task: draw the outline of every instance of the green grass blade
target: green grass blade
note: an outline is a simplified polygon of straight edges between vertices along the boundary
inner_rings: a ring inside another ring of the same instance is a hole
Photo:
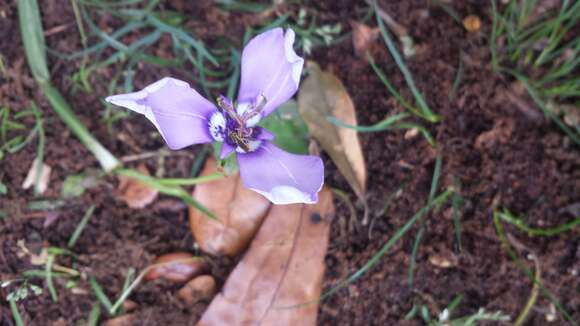
[[[40,111],[34,102],[31,107],[35,117],[35,128],[38,133],[38,142],[37,146],[36,159],[39,163],[37,167],[36,176],[34,182],[34,191],[36,195],[41,195],[40,180],[42,176],[42,172],[44,159],[45,139],[45,135],[43,125],[43,120]]]
[[[93,290],[95,294],[95,295],[102,305],[106,308],[108,312],[112,312],[112,304],[110,300],[106,295],[101,287],[97,281],[95,277],[91,276],[89,281],[90,285]]]
[[[47,82],[50,80],[50,76],[47,63],[46,52],[46,48],[39,8],[36,0],[20,0],[17,1],[21,35],[23,42],[27,59],[33,75],[36,80],[40,82]]]
[[[219,67],[219,64],[215,57],[204,47],[203,43],[191,37],[188,33],[181,29],[167,24],[153,15],[149,15],[147,18],[149,23],[164,32],[166,32],[175,36],[200,52],[202,56],[212,63],[214,65]]]
[[[81,122],[77,118],[69,105],[57,89],[49,84],[40,84],[41,88],[51,104],[53,108],[58,115],[80,140],[95,156],[105,171],[109,172],[121,164],[105,147],[104,147],[95,139]]]
[[[16,302],[13,298],[12,300],[10,300],[9,299],[10,307],[14,321],[17,326],[25,326],[21,315],[16,304]]]
[[[120,308],[123,303],[129,296],[136,287],[141,281],[149,270],[147,269],[146,269],[138,275],[132,282],[128,283],[125,284],[122,294],[120,296],[113,306],[112,306],[110,310],[112,314],[115,314],[119,308]],[[128,277],[127,280],[129,279]]]
[[[212,174],[204,176],[201,176],[193,178],[163,178],[157,179],[160,184],[167,186],[188,186],[195,185],[212,181],[222,179],[226,176],[221,173],[217,172]]]
[[[241,55],[237,50],[233,49],[231,51],[231,61],[234,69],[228,82],[227,96],[233,99],[236,94],[238,88],[238,84],[240,79],[241,61]]]
[[[416,256],[425,231],[425,226],[421,225],[414,241],[410,257],[410,260],[408,270],[408,284],[409,288],[413,288],[414,282],[414,273],[416,265]]]
[[[322,295],[321,294],[320,300],[327,298],[346,286],[355,281],[363,275],[373,267],[388,251],[397,241],[405,235],[418,220],[435,206],[439,206],[443,204],[447,201],[451,191],[447,190],[428,203],[410,218],[408,222],[399,229],[367,263],[345,280],[341,282],[331,289]]]
[[[142,174],[134,170],[128,169],[116,169],[114,172],[119,175],[121,175],[132,178],[142,183],[159,191],[160,193],[171,196],[176,197],[182,200],[187,204],[194,207],[203,213],[207,216],[212,219],[217,220],[216,216],[204,206],[192,197],[192,195],[179,186],[169,186],[161,182],[156,178]]]
[[[46,284],[52,299],[54,303],[58,302],[58,298],[56,290],[54,286],[53,280],[52,269],[54,262],[55,258],[55,254],[49,254],[46,263],[45,268],[46,276],[45,278]]]
[[[78,239],[85,228],[88,222],[92,216],[95,208],[95,206],[93,203],[85,213],[77,227],[75,229],[69,240],[67,246],[72,249],[75,245]]]
[[[378,12],[378,6],[376,0],[373,3],[376,18],[381,34],[390,52],[403,75],[415,99],[425,118],[426,119],[431,122],[438,122],[441,118],[430,110],[423,96],[417,88],[413,79],[412,75],[405,64],[385,26]]]
[[[272,4],[265,4],[261,3],[253,2],[230,0],[216,0],[216,3],[220,4],[224,10],[231,11],[237,11],[255,13],[260,13],[269,8]]]
[[[95,304],[93,304],[93,306],[90,312],[87,323],[88,326],[98,326],[98,322],[100,317],[101,311],[100,305],[97,303]]]
[[[531,236],[537,236],[548,237],[560,235],[562,233],[572,230],[577,226],[580,225],[580,217],[566,223],[559,225],[555,227],[547,228],[536,228],[532,227],[525,223],[522,219],[515,216],[510,212],[506,210],[497,214],[502,220],[515,226],[521,230],[527,233]]]
[[[409,267],[408,272],[408,283],[410,288],[412,288],[414,284],[414,270],[416,266],[416,256],[424,234],[425,228],[425,220],[423,220],[414,242],[411,254]],[[439,152],[437,155],[434,169],[429,197],[429,202],[432,201],[436,193],[438,187],[441,174],[442,160],[442,154]]]
[[[21,21],[21,36],[25,43],[25,51],[27,55],[27,59],[36,80],[55,111],[59,116],[88,149],[94,154],[105,171],[110,171],[119,165],[119,161],[94,138],[76,117],[68,104],[56,88],[50,85],[46,57],[44,39],[36,34],[42,35],[42,28],[40,22],[40,16],[36,1],[32,0],[24,0],[18,2],[18,8]]]
[[[372,68],[377,75],[381,81],[389,91],[401,104],[405,108],[411,112],[419,117],[426,119],[422,112],[409,103],[395,88],[389,81],[385,75],[375,62],[373,58],[368,54],[367,58]]]
[[[455,230],[455,234],[457,243],[457,249],[460,253],[462,250],[462,228],[461,221],[460,208],[462,204],[462,200],[460,195],[457,190],[453,192],[452,201],[452,217]]]
[[[359,132],[375,132],[389,130],[393,125],[409,116],[409,114],[403,113],[399,113],[387,118],[386,119],[375,124],[370,126],[358,126],[347,124],[333,116],[328,116],[327,119],[329,122],[339,127],[353,129]]]
[[[578,325],[572,318],[570,314],[566,311],[562,305],[546,287],[542,283],[537,280],[532,272],[521,260],[517,254],[512,248],[507,240],[499,214],[496,210],[493,215],[493,219],[497,234],[502,246],[506,251],[510,257],[516,264],[533,283],[538,285],[543,295],[551,301],[562,314],[566,320],[570,322],[573,325]]]
[[[516,76],[522,83],[526,88],[528,92],[536,104],[541,108],[545,115],[554,121],[570,138],[573,141],[578,145],[580,145],[580,135],[576,133],[565,125],[564,122],[547,108],[544,103],[540,98],[535,89],[533,89],[526,78],[521,75],[516,73]]]

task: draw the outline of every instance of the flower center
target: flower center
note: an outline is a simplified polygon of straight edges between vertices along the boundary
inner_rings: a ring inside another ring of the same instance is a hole
[[[255,151],[261,145],[261,140],[257,139],[261,132],[261,128],[256,126],[261,117],[261,113],[266,101],[264,96],[258,104],[253,105],[246,103],[241,103],[236,108],[230,100],[222,95],[217,98],[218,110],[210,118],[208,125],[210,133],[214,140],[224,142],[233,147],[239,152],[243,153]]]

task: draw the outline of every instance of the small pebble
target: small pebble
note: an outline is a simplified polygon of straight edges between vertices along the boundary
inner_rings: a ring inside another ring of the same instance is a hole
[[[204,300],[211,299],[215,295],[216,291],[216,283],[213,277],[209,275],[202,275],[195,278],[190,281],[182,288],[177,292],[177,297],[188,305],[192,305],[197,302]]]
[[[172,253],[163,255],[159,257],[153,262],[153,266],[145,276],[144,279],[149,281],[161,278],[172,282],[183,283],[188,281],[195,276],[202,273],[206,266],[205,262],[202,258],[194,256],[188,253],[180,252],[176,253]]]
[[[469,15],[463,19],[463,25],[465,29],[469,32],[478,32],[481,28],[481,21],[479,17],[474,15]]]
[[[442,256],[444,255],[432,254],[434,255],[429,256],[429,262],[433,265],[440,268],[451,268],[457,266],[457,264],[456,259],[450,259],[446,257]]]

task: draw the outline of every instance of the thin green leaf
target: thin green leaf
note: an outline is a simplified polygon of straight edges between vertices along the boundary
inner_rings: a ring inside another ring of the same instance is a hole
[[[346,279],[342,281],[320,297],[320,300],[324,300],[349,284],[355,281],[373,267],[388,251],[397,241],[405,235],[418,220],[435,206],[439,206],[445,203],[451,193],[450,189],[445,191],[434,199],[412,216],[407,223],[400,228],[366,264]]]
[[[90,326],[98,326],[98,324],[101,312],[100,306],[97,302],[97,304],[93,304],[93,306],[90,312],[88,319],[87,325]]]
[[[56,290],[54,286],[53,280],[52,269],[54,262],[55,258],[55,254],[49,254],[46,262],[45,269],[46,274],[45,281],[52,299],[54,303],[58,302],[58,298]]]
[[[25,326],[21,315],[18,309],[15,299],[11,299],[13,300],[9,300],[11,310],[14,321],[17,326]]]
[[[49,84],[40,84],[41,88],[55,111],[59,116],[71,130],[80,140],[95,156],[105,171],[109,172],[121,164],[105,147],[104,147],[93,137],[87,129],[78,119],[73,112],[70,106],[62,96],[58,90]]]
[[[72,249],[75,245],[78,239],[84,230],[88,222],[92,216],[95,208],[95,206],[93,203],[85,213],[80,222],[75,229],[69,240],[67,246]]]
[[[95,278],[95,277],[91,276],[89,280],[90,285],[94,292],[97,298],[100,302],[107,310],[109,312],[113,311],[112,310],[112,304],[110,300],[106,295],[99,284]]]
[[[37,82],[42,83],[48,82],[50,80],[50,76],[47,63],[46,52],[46,48],[39,8],[36,0],[17,0],[21,37],[24,45],[26,57],[33,75]]]
[[[378,6],[376,0],[373,0],[373,6],[377,22],[382,36],[389,50],[406,81],[415,99],[417,104],[421,110],[424,117],[431,122],[438,122],[441,118],[432,112],[425,101],[423,96],[417,88],[414,82],[412,75],[405,64],[383,22],[383,21],[378,12]]]

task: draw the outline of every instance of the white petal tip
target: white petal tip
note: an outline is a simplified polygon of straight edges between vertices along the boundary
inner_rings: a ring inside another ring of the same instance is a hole
[[[300,203],[307,204],[315,204],[318,200],[318,193],[312,194],[306,193],[299,190],[293,187],[289,186],[276,186],[269,192],[267,192],[251,188],[251,190],[258,192],[269,200],[274,204],[279,205],[296,204]]]
[[[304,59],[298,56],[294,50],[293,45],[295,38],[295,32],[289,28],[286,32],[284,36],[284,45],[285,55],[287,60],[292,66],[292,79],[298,86],[300,79],[304,63]]]

